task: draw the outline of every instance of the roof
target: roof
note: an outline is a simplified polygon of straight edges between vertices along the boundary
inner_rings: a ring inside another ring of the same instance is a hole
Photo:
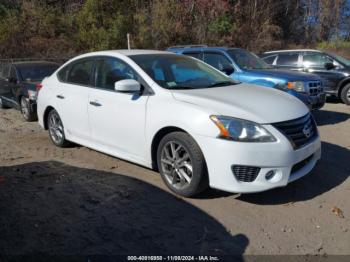
[[[101,51],[84,54],[83,56],[87,56],[96,55],[94,56],[102,55],[106,55],[121,54],[127,56],[137,55],[156,54],[171,54],[170,52],[154,50],[150,50],[134,49],[129,50],[127,49],[122,49],[120,50],[111,50]]]
[[[182,46],[177,47],[175,46],[176,47],[171,47],[166,50],[177,51],[182,51],[180,52],[187,51],[204,51],[202,50],[209,51],[226,51],[236,49],[240,49],[240,48],[222,47],[215,47],[197,46],[186,46],[182,47]]]
[[[18,62],[14,62],[11,64],[18,66],[24,66],[41,65],[53,65],[58,66],[59,64],[54,62],[44,61],[16,61]]]
[[[291,52],[298,52],[305,51],[320,52],[320,53],[323,52],[318,50],[312,49],[291,49],[287,50],[280,50],[270,51],[264,52],[264,54],[275,53]]]

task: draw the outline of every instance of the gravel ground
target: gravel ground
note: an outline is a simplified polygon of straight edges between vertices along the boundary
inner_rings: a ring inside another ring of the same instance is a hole
[[[0,111],[0,254],[16,255],[21,254],[48,254],[52,255],[75,254],[83,255],[100,254],[209,254],[213,255],[228,254],[337,254],[350,255],[350,207],[349,203],[350,187],[350,107],[333,102],[328,104],[315,114],[322,138],[323,158],[311,174],[285,187],[257,194],[239,195],[210,190],[195,199],[184,199],[173,195],[163,184],[159,175],[151,170],[78,146],[65,149],[56,148],[50,141],[46,131],[41,130],[37,123],[24,123],[19,112],[12,109]]]

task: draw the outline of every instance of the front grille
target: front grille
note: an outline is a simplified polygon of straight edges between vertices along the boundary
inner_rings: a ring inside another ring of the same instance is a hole
[[[293,166],[291,170],[291,174],[293,174],[300,170],[304,167],[310,162],[313,157],[313,155],[312,155],[307,158],[297,163]]]
[[[302,117],[293,120],[276,123],[272,124],[272,125],[288,138],[292,145],[294,149],[298,149],[306,145],[315,139],[318,135],[317,127],[315,122],[313,118],[309,112],[308,114]]]
[[[309,92],[310,95],[312,96],[316,96],[321,93],[323,92],[322,83],[321,81],[310,81],[312,82],[308,82],[307,84]]]
[[[232,168],[233,173],[237,180],[244,182],[253,182],[256,178],[260,171],[260,169],[259,167],[247,166],[237,165],[233,165]]]

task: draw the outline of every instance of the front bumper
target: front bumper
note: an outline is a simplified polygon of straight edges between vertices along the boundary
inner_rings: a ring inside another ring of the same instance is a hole
[[[224,140],[216,138],[201,136],[194,136],[203,152],[208,168],[210,187],[230,192],[239,193],[249,193],[265,191],[273,188],[286,186],[288,183],[300,178],[311,171],[321,157],[321,143],[319,137],[316,138],[310,143],[300,149],[294,150],[287,138],[272,126],[266,124],[265,128],[277,138],[277,142],[269,143],[244,143]],[[232,165],[254,166],[261,168],[256,178],[253,182],[244,182],[237,180],[232,171]],[[275,171],[275,176],[269,180],[264,176],[270,171]]]

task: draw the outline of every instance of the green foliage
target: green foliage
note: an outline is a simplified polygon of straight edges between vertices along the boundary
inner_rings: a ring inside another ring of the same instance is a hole
[[[163,49],[169,46],[184,44],[205,44],[230,46],[246,48],[258,52],[270,49],[277,49],[293,44],[304,46],[309,45],[313,46],[318,42],[317,48],[324,49],[350,49],[349,42],[343,39],[350,39],[350,1],[336,0],[331,2],[324,0],[268,0],[264,1],[250,0],[107,0],[27,0],[0,0],[0,57],[68,57],[78,53],[100,50],[126,48],[127,44],[126,37],[127,33],[131,33],[131,43],[133,48]],[[330,42],[329,39],[339,39]],[[309,23],[312,16],[313,23]]]
[[[111,49],[126,48],[127,44],[126,35],[131,24],[130,17],[125,10],[125,6],[130,6],[130,1],[122,0],[87,0],[83,7],[77,16],[77,21],[78,31],[77,36],[78,48],[82,50],[94,51],[96,50]]]

